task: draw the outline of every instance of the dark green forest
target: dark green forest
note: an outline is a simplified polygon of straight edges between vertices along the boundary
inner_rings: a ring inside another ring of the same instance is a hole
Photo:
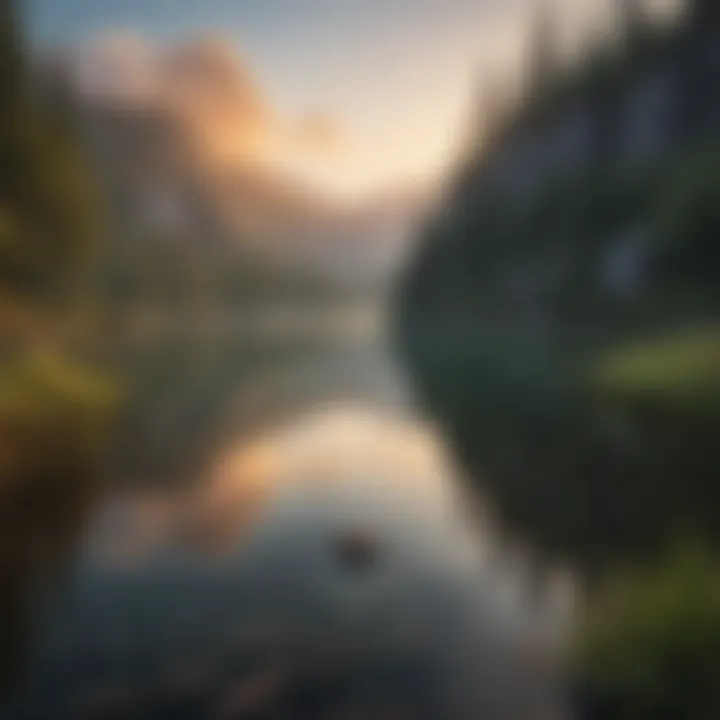
[[[1,492],[7,492],[22,478],[25,460],[36,466],[47,464],[54,474],[62,474],[53,457],[56,452],[68,463],[84,464],[84,454],[95,455],[93,427],[99,428],[97,412],[103,414],[112,394],[111,386],[85,362],[83,319],[90,302],[86,279],[94,257],[103,243],[100,205],[93,190],[93,180],[71,128],[70,119],[59,109],[43,105],[33,93],[27,56],[22,44],[17,7],[5,0],[0,19],[0,71],[2,75],[3,111],[0,122],[0,337],[2,360],[0,375],[0,421],[3,427],[0,465],[3,469]],[[23,452],[23,446],[40,442],[47,450],[43,457]],[[28,472],[43,474],[41,467],[28,467]]]
[[[0,2],[0,85],[2,96],[0,124],[0,548],[0,684],[10,681],[27,646],[29,597],[45,574],[56,572],[82,532],[89,503],[97,491],[96,472],[104,454],[116,402],[116,387],[103,370],[89,362],[87,318],[91,301],[86,280],[94,258],[102,246],[102,214],[91,176],[65,112],[42,105],[33,92],[27,55],[21,39],[18,7],[8,0]]]
[[[586,628],[580,636],[592,718],[717,718],[720,705],[720,601],[717,594],[720,529],[720,254],[720,71],[710,59],[720,37],[718,3],[694,0],[673,23],[660,24],[642,11],[643,3],[624,3],[621,36],[588,43],[588,52],[563,68],[553,56],[552,17],[535,24],[522,99],[494,105],[480,145],[467,153],[442,212],[426,229],[419,253],[407,275],[398,303],[400,345],[421,389],[427,409],[439,418],[481,492],[489,497],[509,533],[526,539],[542,557],[569,563],[587,580]],[[542,149],[577,116],[585,118],[585,142],[570,168],[560,152],[541,162],[537,153],[512,166],[530,138]],[[660,125],[663,138],[642,162],[631,162],[633,152]],[[659,85],[665,93],[657,111],[637,110],[639,100]],[[527,192],[527,181],[543,166],[539,181]],[[510,179],[501,170],[509,164],[516,169]]]

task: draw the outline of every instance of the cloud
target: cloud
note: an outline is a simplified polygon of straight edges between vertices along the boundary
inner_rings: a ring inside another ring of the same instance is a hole
[[[74,72],[78,90],[87,99],[138,112],[151,111],[164,117],[168,125],[181,132],[197,159],[219,169],[250,164],[270,164],[276,169],[286,157],[289,165],[305,162],[311,164],[331,161],[348,148],[346,133],[338,121],[321,113],[299,118],[282,118],[272,107],[247,62],[229,43],[221,38],[209,36],[164,47],[153,46],[136,36],[115,33],[96,40],[78,51]]]

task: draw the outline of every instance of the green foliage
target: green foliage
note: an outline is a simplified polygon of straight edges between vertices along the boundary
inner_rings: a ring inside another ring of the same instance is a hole
[[[23,293],[33,293],[57,289],[72,280],[72,273],[85,258],[98,234],[97,214],[93,184],[63,116],[41,104],[33,95],[23,57],[21,44],[8,1],[4,0],[0,22],[0,72],[4,81],[1,89],[3,112],[0,121],[0,284]]]
[[[50,414],[67,409],[73,411],[80,411],[100,405],[105,405],[112,397],[112,391],[109,385],[98,376],[85,370],[61,357],[46,353],[36,352],[27,354],[5,364],[0,379],[0,415],[7,416],[7,414],[36,416],[40,414]]]
[[[530,206],[501,193],[490,179],[486,193],[468,172],[462,208],[448,213],[429,241],[408,280],[403,319],[404,346],[427,404],[443,421],[461,455],[510,524],[549,551],[571,557],[580,567],[594,573],[623,556],[643,558],[691,527],[720,542],[719,492],[720,460],[717,444],[720,421],[720,342],[717,331],[720,218],[720,154],[712,137],[705,136],[693,147],[679,145],[663,159],[641,170],[623,170],[622,157],[568,176],[550,174]],[[637,229],[642,244],[639,279],[629,290],[618,294],[606,282],[608,264]],[[482,178],[485,158],[479,158],[475,176]],[[667,38],[664,52],[674,52],[673,38]],[[469,202],[472,191],[479,198],[474,206]],[[435,323],[443,328],[435,339]]]
[[[98,235],[97,217],[93,210],[95,199],[91,181],[77,152],[62,131],[47,117],[29,114],[21,132],[14,140],[15,146],[7,149],[3,159],[0,206],[0,280],[5,284],[25,292],[57,287],[72,277],[71,273],[86,257]]]
[[[695,283],[707,288],[717,298],[716,268],[720,265],[720,174],[720,144],[704,142],[681,159],[658,199],[656,217],[656,223],[660,242],[664,250],[661,270],[669,281],[686,285]]]
[[[118,402],[117,390],[107,379],[86,368],[78,366],[58,356],[45,353],[25,353],[0,365],[0,493],[17,484],[49,481],[76,482],[87,475],[99,460],[107,439],[108,429]]]
[[[97,474],[103,460],[117,401],[116,391],[109,381],[92,370],[71,363],[59,356],[46,353],[22,352],[0,363],[0,692],[4,699],[21,666],[31,639],[27,634],[30,628],[28,612],[34,605],[34,592],[39,582],[58,572],[77,543],[86,524],[89,508],[100,487]]]
[[[63,479],[75,481],[98,457],[100,446],[106,437],[112,401],[104,384],[90,371],[63,359],[63,352],[45,353],[26,349],[42,337],[48,344],[69,345],[69,338],[60,337],[67,315],[65,304],[55,302],[77,291],[77,272],[98,240],[92,177],[87,172],[64,117],[41,104],[34,94],[21,37],[16,6],[12,0],[0,0],[0,89],[3,110],[0,116],[0,289],[2,297],[0,332],[4,355],[0,367],[0,492],[10,486]]]
[[[720,562],[716,553],[720,545],[720,334],[718,330],[720,247],[720,153],[714,131],[698,136],[692,148],[679,133],[662,158],[638,170],[610,152],[569,177],[550,170],[532,205],[506,194],[491,179],[495,156],[513,148],[516,129],[522,140],[582,102],[607,136],[617,135],[620,105],[649,71],[685,66],[698,25],[651,32],[639,27],[621,50],[604,48],[556,82],[553,97],[531,98],[479,153],[474,170],[466,168],[458,203],[447,210],[408,278],[402,317],[403,346],[425,401],[455,443],[458,454],[503,521],[542,552],[571,561],[593,590],[581,634],[579,653],[585,675],[587,718],[606,720],[711,720],[720,717]],[[642,268],[628,289],[618,293],[606,279],[624,262],[632,267],[636,229]],[[685,546],[668,558],[663,553],[688,536],[701,538],[709,549]],[[526,288],[538,278],[547,288],[529,295]],[[505,282],[518,270],[521,282]],[[695,93],[711,92],[698,81]],[[631,260],[625,259],[625,237]]]
[[[607,397],[612,397],[634,406],[643,405],[679,412],[686,416],[691,413],[720,417],[720,329],[714,327],[687,331],[652,341],[636,342],[629,347],[614,351],[601,359],[595,371],[595,381],[600,391]]]
[[[588,606],[580,639],[579,653],[589,695],[607,708],[607,716],[617,720],[658,720],[664,718],[679,720],[713,720],[720,716],[720,567],[719,558],[699,545],[685,545],[663,561],[646,568],[629,570],[612,577]]]

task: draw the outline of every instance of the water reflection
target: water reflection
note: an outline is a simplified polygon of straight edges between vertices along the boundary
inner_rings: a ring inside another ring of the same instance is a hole
[[[529,657],[528,648],[547,654],[557,637],[558,605],[551,596],[532,601],[512,584],[523,579],[499,562],[488,533],[478,526],[452,463],[431,425],[419,419],[401,373],[381,344],[366,338],[264,354],[256,364],[215,364],[212,374],[189,362],[187,374],[172,372],[175,385],[162,396],[171,407],[205,408],[201,418],[214,432],[203,437],[192,481],[156,482],[137,465],[132,482],[118,483],[93,511],[91,525],[60,598],[38,611],[24,684],[13,693],[2,718],[209,717],[344,717],[475,718],[480,707],[487,719],[536,720],[554,701],[554,665]],[[208,377],[212,379],[214,402],[196,403]],[[169,411],[157,406],[155,427]]]

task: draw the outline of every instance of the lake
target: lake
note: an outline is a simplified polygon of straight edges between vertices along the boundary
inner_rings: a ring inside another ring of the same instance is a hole
[[[386,340],[383,322],[343,322],[338,310],[324,333],[310,330],[248,340],[229,333],[210,340],[156,336],[128,354],[129,399],[106,480],[78,514],[80,529],[42,576],[11,584],[18,596],[5,604],[7,651],[12,677],[0,718],[471,718],[537,720],[559,717],[559,673],[553,657],[568,618],[557,589],[533,593],[522,562],[499,546],[481,499],[469,491],[433,423],[419,410],[408,380]]]

